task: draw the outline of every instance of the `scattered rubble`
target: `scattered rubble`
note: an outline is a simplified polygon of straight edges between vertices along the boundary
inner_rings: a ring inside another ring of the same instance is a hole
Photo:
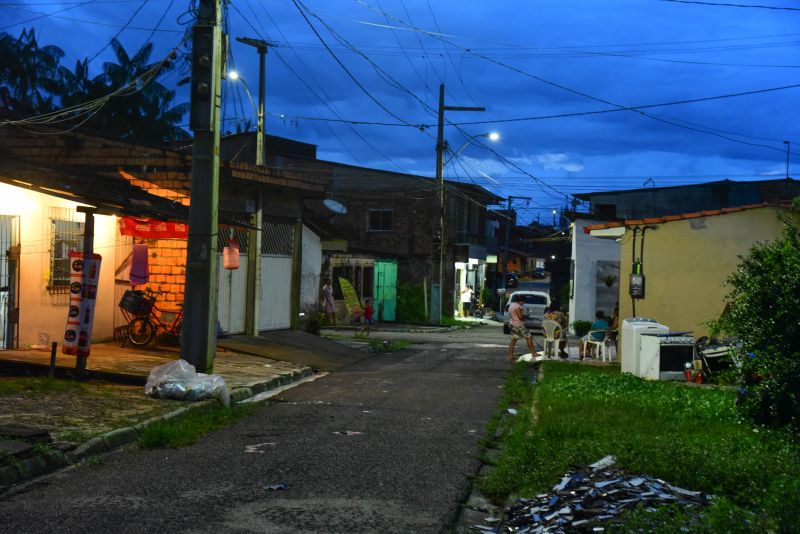
[[[664,504],[678,504],[682,506],[705,505],[713,496],[697,491],[692,491],[674,486],[662,480],[643,475],[629,475],[614,467],[615,460],[613,456],[608,456],[585,468],[577,468],[565,474],[549,493],[539,494],[530,499],[519,499],[505,509],[502,518],[488,517],[484,519],[484,525],[471,525],[474,531],[480,532],[525,534],[523,533],[601,532],[624,511],[640,506],[653,510]]]

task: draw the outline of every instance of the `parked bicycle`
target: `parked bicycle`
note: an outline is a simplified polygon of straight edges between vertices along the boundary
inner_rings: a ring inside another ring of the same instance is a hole
[[[162,293],[148,288],[144,290],[127,290],[120,301],[119,306],[128,323],[127,330],[127,338],[133,346],[144,346],[151,342],[160,331],[166,334],[179,345],[183,318],[183,309],[181,304],[178,313],[161,309],[156,304],[157,296]]]

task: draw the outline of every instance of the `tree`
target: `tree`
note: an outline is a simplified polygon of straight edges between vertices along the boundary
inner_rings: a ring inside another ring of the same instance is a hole
[[[80,106],[105,97],[117,91],[121,93],[88,110],[94,115],[84,124],[86,128],[120,139],[153,143],[190,138],[189,134],[179,126],[188,110],[188,104],[174,104],[176,93],[156,80],[174,68],[171,62],[149,63],[153,47],[152,43],[144,44],[132,58],[116,38],[110,43],[118,61],[104,63],[100,74],[91,78],[88,59],[77,61],[73,71],[59,64],[65,53],[56,46],[39,46],[33,29],[24,30],[17,39],[6,33],[0,34],[0,108],[24,115],[38,115],[57,110],[56,97],[62,108]]]
[[[157,75],[149,76],[152,70],[159,67],[158,63],[148,63],[152,52],[153,44],[148,43],[141,47],[134,56],[130,57],[118,40],[113,39],[111,43],[118,63],[108,62],[103,63],[103,73],[93,80],[91,84],[102,84],[108,93],[130,85],[124,95],[112,98],[108,102],[87,125],[92,128],[122,139],[150,142],[159,142],[178,139],[189,139],[189,134],[178,125],[188,110],[188,104],[173,105],[176,93],[158,82],[156,78],[171,70],[173,65],[165,62],[161,65]],[[89,89],[93,90],[98,86],[92,85]]]
[[[40,47],[36,38],[35,32],[33,28],[29,30],[24,29],[17,39],[6,33],[0,34],[0,108],[24,114],[37,114],[49,112],[55,108],[54,97],[59,91],[59,62],[64,55],[63,50],[55,46]]]
[[[715,329],[736,337],[741,343],[734,356],[740,361],[739,371],[743,387],[740,405],[746,414],[754,418],[758,423],[779,426],[789,425],[796,430],[800,429],[800,228],[797,223],[800,212],[800,198],[797,198],[792,216],[784,218],[785,227],[781,238],[769,243],[759,243],[752,248],[748,256],[743,258],[737,270],[724,282],[731,287],[723,314],[714,324]]]

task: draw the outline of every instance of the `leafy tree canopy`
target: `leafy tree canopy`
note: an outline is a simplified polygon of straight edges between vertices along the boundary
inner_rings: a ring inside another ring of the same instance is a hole
[[[0,33],[0,108],[24,115],[36,115],[64,108],[79,106],[103,98],[123,88],[120,94],[108,99],[97,109],[85,123],[86,128],[120,139],[152,143],[188,139],[190,135],[179,126],[188,110],[188,103],[174,104],[176,93],[157,81],[175,67],[171,62],[150,62],[153,47],[152,43],[145,44],[131,57],[118,40],[114,39],[110,43],[117,60],[103,63],[101,73],[93,77],[89,74],[89,59],[77,61],[73,70],[60,64],[64,51],[54,46],[40,47],[33,29],[26,29],[16,38],[6,33]]]

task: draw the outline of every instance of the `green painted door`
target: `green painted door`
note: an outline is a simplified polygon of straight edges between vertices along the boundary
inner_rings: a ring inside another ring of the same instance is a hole
[[[375,260],[374,289],[374,301],[373,305],[376,311],[376,319],[383,321],[394,321],[396,317],[397,279],[397,262],[393,260]]]

